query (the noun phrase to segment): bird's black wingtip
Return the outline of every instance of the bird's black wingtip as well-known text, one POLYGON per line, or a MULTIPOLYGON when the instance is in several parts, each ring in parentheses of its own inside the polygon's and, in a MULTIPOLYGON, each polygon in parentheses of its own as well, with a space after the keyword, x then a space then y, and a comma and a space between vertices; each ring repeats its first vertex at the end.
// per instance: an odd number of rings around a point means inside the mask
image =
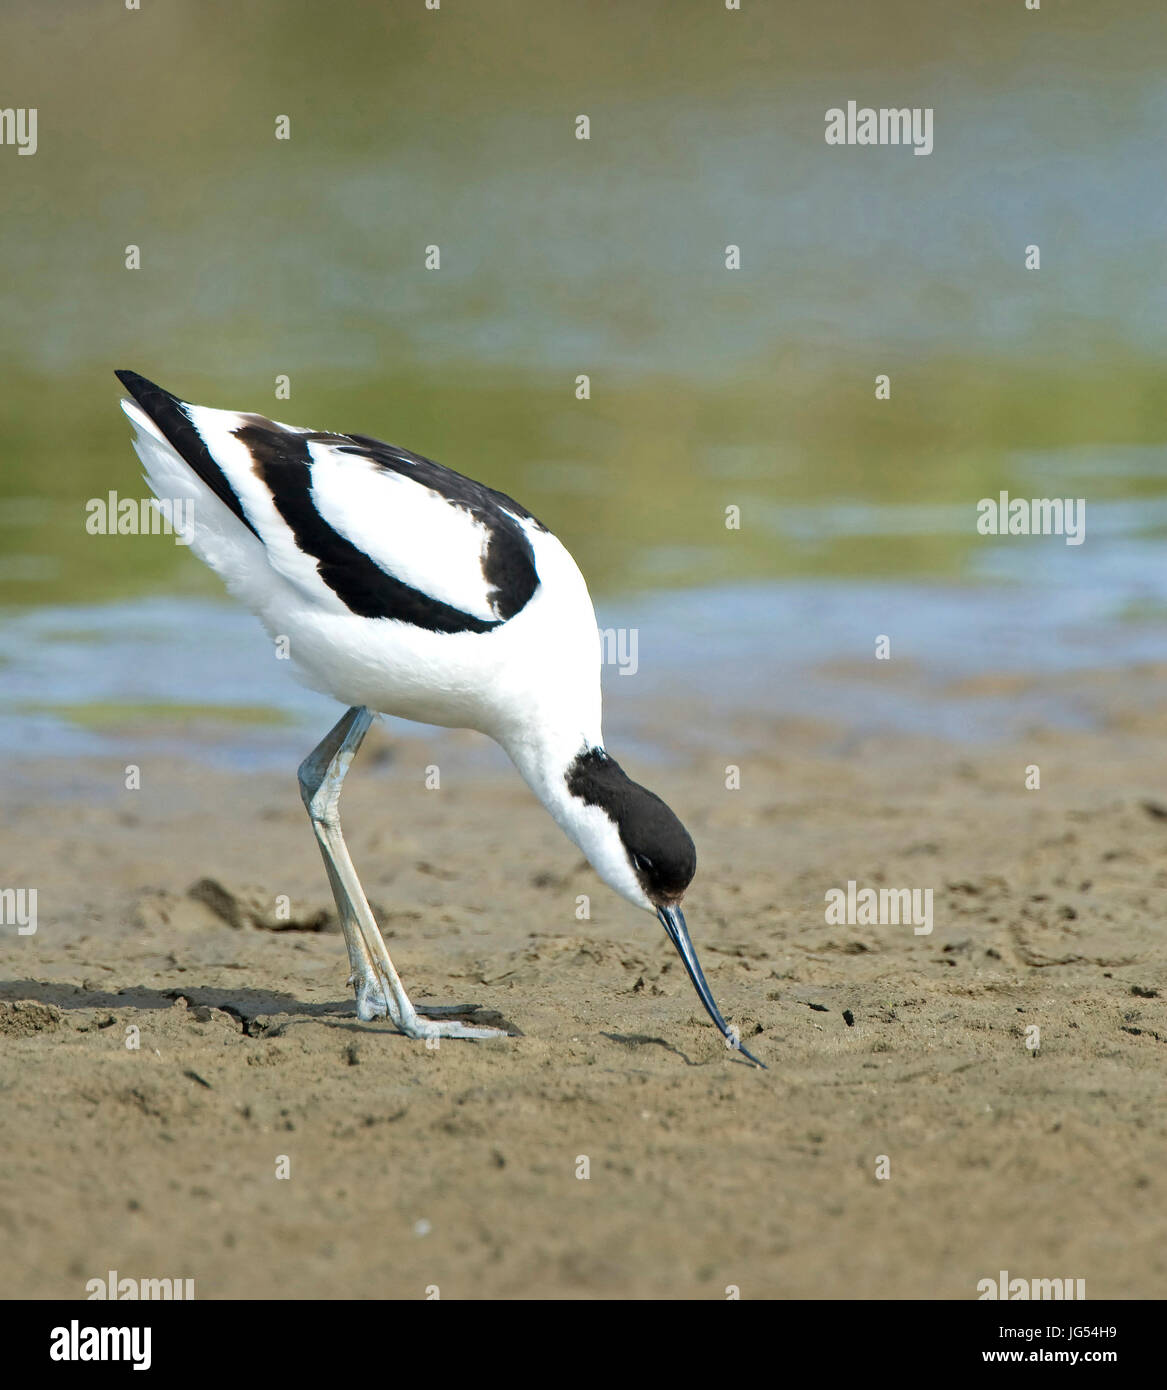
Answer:
POLYGON ((160 388, 137 373, 126 369, 116 369, 114 374, 119 381, 133 397, 141 403, 143 394, 150 392, 159 392, 164 395, 168 394, 160 388))
POLYGON ((143 410, 166 430, 168 421, 174 421, 176 410, 182 412, 186 404, 177 396, 137 373, 127 369, 116 369, 114 374, 129 394, 143 410))

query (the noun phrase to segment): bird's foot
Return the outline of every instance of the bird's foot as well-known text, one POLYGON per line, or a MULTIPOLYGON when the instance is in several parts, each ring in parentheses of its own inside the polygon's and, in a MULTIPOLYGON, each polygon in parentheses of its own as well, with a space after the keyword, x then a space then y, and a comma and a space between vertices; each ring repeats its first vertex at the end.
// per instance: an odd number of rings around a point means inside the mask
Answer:
POLYGON ((380 1017, 388 1017, 407 1037, 424 1040, 445 1038, 484 1039, 511 1036, 506 1030, 468 1025, 458 1017, 476 1012, 479 1006, 470 1004, 462 1005, 413 1004, 406 998, 406 1008, 396 1008, 381 984, 374 976, 352 975, 348 983, 355 985, 358 1018, 365 1023, 380 1017))
POLYGON ((483 1027, 472 1027, 459 1020, 453 1019, 436 1020, 421 1016, 416 1011, 414 1019, 397 1024, 408 1037, 427 1040, 444 1038, 481 1039, 501 1038, 510 1036, 505 1030, 483 1027))

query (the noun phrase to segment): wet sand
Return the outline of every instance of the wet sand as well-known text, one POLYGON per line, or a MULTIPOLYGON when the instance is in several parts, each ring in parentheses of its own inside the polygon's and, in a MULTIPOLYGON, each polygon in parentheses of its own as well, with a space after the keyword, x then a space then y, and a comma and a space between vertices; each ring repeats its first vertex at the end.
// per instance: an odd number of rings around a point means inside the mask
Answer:
POLYGON ((1127 674, 1092 678, 1112 712, 1095 732, 1038 733, 1004 747, 909 740, 746 713, 729 723, 720 756, 682 734, 703 713, 677 706, 651 732, 673 757, 660 765, 627 764, 680 812, 699 846, 699 871, 685 908, 716 999, 769 1069, 758 1072, 724 1049, 658 925, 603 888, 513 774, 462 733, 406 742, 375 728, 345 788, 347 841, 414 999, 478 1005, 522 1034, 487 1044, 447 1041, 435 1050, 355 1019, 343 943, 293 777, 208 770, 188 738, 183 757, 149 759, 140 791, 126 791, 121 758, 13 768, 4 797, 0 884, 38 888, 37 933, 0 932, 0 1215, 3 1296, 81 1297, 93 1277, 193 1278, 196 1298, 308 1297, 492 1298, 726 1298, 975 1298, 981 1278, 1082 1278, 1089 1299, 1167 1295, 1165 1139, 1167 804, 1162 673, 1144 672, 1137 702, 1127 674), (827 925, 824 894, 848 884, 934 889, 934 931, 917 936, 910 925, 827 925), (727 763, 741 767, 741 789, 725 789, 727 763), (441 790, 425 790, 428 764, 441 767, 441 790), (1025 789, 1027 765, 1040 766, 1041 790, 1025 789))

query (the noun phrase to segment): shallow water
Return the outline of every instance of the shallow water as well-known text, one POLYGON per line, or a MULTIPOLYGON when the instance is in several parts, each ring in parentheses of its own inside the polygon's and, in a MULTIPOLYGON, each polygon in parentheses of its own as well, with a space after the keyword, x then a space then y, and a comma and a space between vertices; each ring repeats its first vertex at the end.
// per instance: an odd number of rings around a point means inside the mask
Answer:
MULTIPOLYGON (((679 733, 651 712, 697 701, 715 718, 705 731, 686 727, 683 740, 689 747, 723 737, 724 720, 744 711, 764 710, 838 722, 858 732, 894 730, 976 740, 1010 737, 1040 726, 1086 727, 1096 724, 1101 711, 1083 698, 1076 677, 1083 672, 1161 662, 1167 645, 1167 571, 1157 546, 1124 535, 1121 545, 1094 547, 1089 582, 1064 583, 1056 565, 1043 566, 1042 581, 992 582, 1018 566, 987 553, 983 585, 804 579, 658 592, 601 602, 597 620, 609 633, 605 672, 608 737, 644 756, 658 756, 679 733), (875 659, 878 635, 890 637, 890 661, 875 659), (1047 676, 1029 686, 1016 677, 1047 676)), ((73 608, 53 606, 17 615, 0 631, 0 750, 25 757, 180 752, 241 766, 292 766, 338 716, 337 705, 290 680, 257 622, 234 604, 158 597, 73 608)), ((398 734, 424 734, 422 727, 393 721, 398 734)))

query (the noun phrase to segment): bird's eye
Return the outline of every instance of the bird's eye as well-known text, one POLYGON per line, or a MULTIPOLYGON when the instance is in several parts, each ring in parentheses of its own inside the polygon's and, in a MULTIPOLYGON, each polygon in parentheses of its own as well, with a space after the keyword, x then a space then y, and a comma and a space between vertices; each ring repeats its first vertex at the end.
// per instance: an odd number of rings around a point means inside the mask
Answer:
POLYGON ((640 872, 649 873, 653 870, 653 864, 651 860, 645 856, 634 854, 633 860, 635 866, 640 872))

